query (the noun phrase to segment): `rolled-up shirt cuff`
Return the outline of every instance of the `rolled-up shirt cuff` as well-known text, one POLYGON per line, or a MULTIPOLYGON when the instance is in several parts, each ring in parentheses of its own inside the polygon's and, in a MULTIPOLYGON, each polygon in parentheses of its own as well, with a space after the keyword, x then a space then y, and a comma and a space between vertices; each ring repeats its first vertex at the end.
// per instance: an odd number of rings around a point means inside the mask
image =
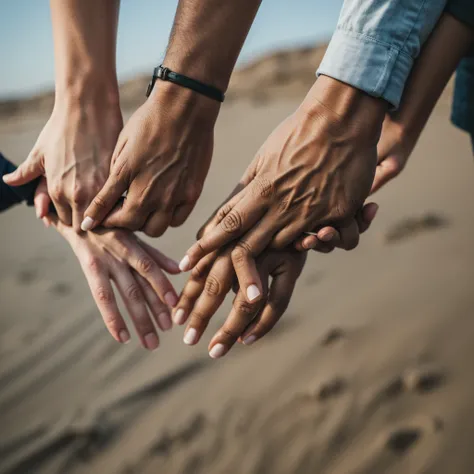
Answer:
POLYGON ((369 94, 374 97, 382 98, 391 104, 394 110, 399 107, 404 88, 414 62, 412 57, 398 48, 383 42, 374 37, 347 30, 338 29, 334 34, 316 75, 325 75, 346 83, 369 94))

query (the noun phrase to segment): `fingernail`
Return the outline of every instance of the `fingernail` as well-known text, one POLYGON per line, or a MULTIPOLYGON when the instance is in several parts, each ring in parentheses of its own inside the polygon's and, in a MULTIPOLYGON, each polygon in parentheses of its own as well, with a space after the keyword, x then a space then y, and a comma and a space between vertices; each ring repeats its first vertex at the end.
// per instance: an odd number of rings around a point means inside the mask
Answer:
POLYGON ((81 224, 81 230, 84 231, 88 231, 93 227, 94 221, 92 218, 87 216, 87 217, 84 218, 81 224))
POLYGON ((36 215, 37 219, 41 219, 41 211, 40 209, 36 209, 36 215))
POLYGON ((47 229, 48 227, 49 229, 50 223, 47 217, 43 217, 42 219, 43 223, 47 229))
POLYGON ((318 234, 318 238, 322 241, 324 242, 328 242, 330 241, 334 238, 335 234, 333 231, 329 231, 325 233, 323 233, 320 237, 318 234))
POLYGON ((171 291, 167 292, 164 297, 166 304, 167 304, 172 307, 173 307, 177 304, 178 300, 177 296, 171 291))
POLYGON ((374 219, 379 209, 379 205, 375 203, 374 202, 373 209, 374 209, 373 212, 373 218, 371 219, 374 219))
POLYGON ((119 339, 121 343, 126 344, 129 342, 130 342, 130 335, 127 330, 120 330, 119 335, 119 339))
POLYGON ((247 297, 250 302, 254 300, 260 296, 260 292, 257 286, 253 284, 247 288, 247 297))
POLYGON ((252 345, 257 339, 258 338, 254 335, 249 335, 251 336, 246 337, 243 341, 244 344, 248 346, 252 345))
POLYGON ((210 357, 214 359, 216 359, 220 358, 225 354, 226 348, 223 344, 219 343, 212 347, 212 348, 209 352, 210 357))
POLYGON ((156 334, 152 333, 148 333, 144 338, 146 347, 151 351, 153 351, 157 349, 159 344, 158 338, 156 334))
POLYGON ((170 329, 171 329, 172 325, 171 319, 169 314, 167 312, 163 312, 159 314, 158 319, 160 325, 162 329, 162 330, 166 331, 170 329))
POLYGON ((185 344, 190 345, 192 345, 196 343, 198 334, 196 329, 194 328, 190 328, 186 333, 183 339, 185 344))
POLYGON ((11 173, 3 175, 3 179, 5 183, 6 182, 12 177, 14 173, 11 173))
POLYGON ((185 320, 185 313, 184 309, 180 308, 175 313, 173 317, 173 320, 175 324, 180 325, 184 324, 185 320))
POLYGON ((185 272, 189 270, 190 260, 188 256, 187 255, 183 257, 179 264, 179 269, 183 272, 185 272))

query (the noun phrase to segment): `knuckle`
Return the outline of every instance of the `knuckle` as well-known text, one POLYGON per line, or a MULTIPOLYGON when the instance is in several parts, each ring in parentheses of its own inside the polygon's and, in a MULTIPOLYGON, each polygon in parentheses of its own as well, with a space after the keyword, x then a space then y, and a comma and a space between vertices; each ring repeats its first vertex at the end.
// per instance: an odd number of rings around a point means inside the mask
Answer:
POLYGON ((138 285, 136 284, 132 284, 127 288, 126 293, 126 295, 129 300, 133 302, 138 302, 142 300, 142 296, 141 291, 138 285))
POLYGON ((254 180, 253 190, 256 197, 261 198, 267 199, 272 197, 274 193, 274 185, 272 181, 266 178, 259 177, 254 180))
POLYGON ((98 257, 92 256, 87 260, 87 268, 94 274, 98 274, 102 272, 102 263, 101 261, 98 257))
POLYGON ((232 261, 235 267, 237 268, 241 268, 246 262, 251 254, 245 244, 243 246, 243 243, 240 243, 232 250, 231 255, 232 261))
POLYGON ((253 304, 247 302, 247 301, 242 300, 236 303, 236 308, 238 312, 247 316, 253 315, 256 312, 257 306, 253 304))
POLYGON ((232 210, 232 206, 230 204, 226 204, 220 208, 216 216, 218 221, 222 221, 231 211, 232 210))
POLYGON ((241 334, 242 333, 225 326, 223 327, 222 327, 221 331, 224 336, 226 336, 226 339, 230 339, 232 341, 236 341, 241 334))
POLYGON ((154 271, 155 267, 155 263, 151 258, 147 256, 142 256, 144 257, 139 258, 137 262, 137 268, 140 273, 148 274, 154 271))
POLYGON ((96 289, 96 296, 98 301, 105 304, 110 304, 113 300, 113 296, 112 292, 108 289, 101 286, 96 289))
POLYGON ((53 184, 49 190, 50 195, 53 199, 54 200, 59 200, 63 199, 64 195, 64 192, 63 187, 61 182, 57 182, 53 184))
POLYGON ((206 325, 208 325, 207 324, 209 320, 209 316, 202 312, 197 310, 193 310, 190 315, 190 318, 193 322, 193 324, 206 325))
POLYGON ((96 196, 93 201, 94 205, 100 210, 103 210, 107 208, 107 202, 100 194, 96 196))
POLYGON ((242 218, 239 212, 233 210, 227 214, 220 224, 223 231, 227 233, 234 233, 239 231, 242 227, 242 218))
POLYGON ((210 296, 216 296, 220 294, 221 292, 221 288, 222 286, 219 281, 215 275, 210 274, 206 280, 204 289, 206 293, 210 296))
POLYGON ((77 205, 81 206, 85 204, 86 204, 87 198, 87 191, 81 187, 76 187, 74 190, 72 197, 73 202, 77 205))

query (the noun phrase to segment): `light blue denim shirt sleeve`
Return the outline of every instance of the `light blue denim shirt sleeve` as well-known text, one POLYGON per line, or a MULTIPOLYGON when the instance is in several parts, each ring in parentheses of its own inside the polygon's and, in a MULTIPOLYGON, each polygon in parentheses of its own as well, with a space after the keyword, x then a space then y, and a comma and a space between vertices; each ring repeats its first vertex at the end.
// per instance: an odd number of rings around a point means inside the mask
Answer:
POLYGON ((375 97, 383 98, 395 108, 399 106, 406 81, 423 44, 435 26, 446 4, 446 0, 345 0, 341 12, 337 27, 317 74, 323 74, 351 85, 375 97))

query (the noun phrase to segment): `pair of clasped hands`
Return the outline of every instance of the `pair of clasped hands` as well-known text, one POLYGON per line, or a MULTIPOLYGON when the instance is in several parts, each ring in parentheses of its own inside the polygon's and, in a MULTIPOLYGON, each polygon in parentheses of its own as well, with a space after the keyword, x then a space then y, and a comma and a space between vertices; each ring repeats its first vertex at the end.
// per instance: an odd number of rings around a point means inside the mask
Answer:
POLYGON ((117 341, 124 343, 130 341, 130 332, 118 308, 112 285, 113 281, 125 304, 142 345, 152 351, 160 345, 157 327, 162 331, 187 323, 183 341, 191 346, 199 342, 210 320, 231 290, 236 293, 232 310, 209 344, 209 355, 215 359, 224 356, 237 341, 249 346, 271 330, 286 310, 310 248, 327 254, 337 247, 349 250, 357 246, 360 234, 368 228, 378 209, 375 203, 364 204, 368 195, 394 176, 392 136, 387 132, 385 143, 377 147, 386 110, 380 100, 364 95, 351 102, 351 88, 322 75, 297 110, 276 128, 260 149, 231 195, 203 225, 194 243, 179 264, 140 239, 134 232, 142 231, 149 236, 158 237, 168 228, 183 225, 200 195, 212 158, 214 128, 221 104, 169 83, 160 84, 124 127, 118 103, 100 94, 86 104, 59 100, 28 158, 14 173, 4 178, 8 185, 19 185, 44 175, 36 193, 35 204, 37 215, 48 226, 53 226, 68 241, 78 258, 108 330, 117 341), (182 270, 191 273, 179 296, 164 273, 176 274, 182 270), (342 99, 348 102, 351 115, 344 115, 339 108, 342 99), (58 215, 47 214, 51 200, 58 215))

